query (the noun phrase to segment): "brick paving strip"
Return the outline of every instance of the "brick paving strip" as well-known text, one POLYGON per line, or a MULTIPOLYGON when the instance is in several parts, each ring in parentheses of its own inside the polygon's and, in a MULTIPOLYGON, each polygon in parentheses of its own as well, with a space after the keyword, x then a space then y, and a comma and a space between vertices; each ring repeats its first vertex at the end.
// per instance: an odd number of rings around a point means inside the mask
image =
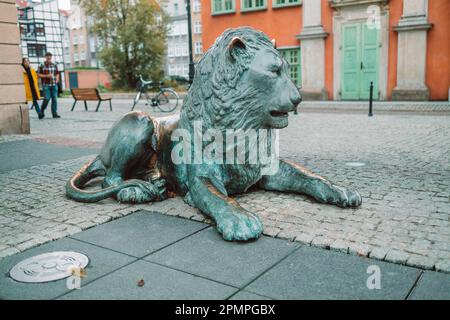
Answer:
MULTIPOLYGON (((349 115, 306 113, 292 119, 289 127, 281 132, 281 155, 303 164, 310 169, 325 176, 335 183, 353 187, 359 190, 363 197, 363 206, 358 209, 344 209, 316 203, 301 195, 256 191, 236 197, 242 206, 257 213, 262 219, 265 227, 264 235, 296 241, 304 244, 416 267, 450 273, 450 147, 448 142, 450 137, 450 122, 447 116, 392 115, 388 116, 378 116, 370 120, 360 115, 349 115), (353 167, 345 165, 351 161, 363 161, 367 166, 353 167)), ((78 203, 65 198, 64 186, 69 177, 94 155, 7 172, 0 175, 0 257, 9 256, 40 244, 72 234, 143 209, 199 221, 210 222, 197 210, 188 206, 178 197, 156 203, 141 205, 127 205, 108 200, 92 204, 78 203)), ((6 141, 14 141, 12 136, 6 141)))

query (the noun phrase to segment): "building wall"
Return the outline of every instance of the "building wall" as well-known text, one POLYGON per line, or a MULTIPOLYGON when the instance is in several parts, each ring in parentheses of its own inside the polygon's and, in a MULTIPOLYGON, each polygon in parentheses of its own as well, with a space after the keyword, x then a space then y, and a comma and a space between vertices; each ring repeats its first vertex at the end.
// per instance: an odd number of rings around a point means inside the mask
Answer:
POLYGON ((69 81, 69 73, 73 72, 77 73, 78 81, 78 88, 97 88, 100 86, 111 89, 111 76, 107 71, 103 70, 66 70, 66 88, 71 89, 69 81))
POLYGON ((212 45, 217 37, 226 29, 231 27, 246 26, 251 26, 264 32, 271 38, 276 39, 277 47, 299 46, 299 40, 295 37, 301 32, 302 21, 301 6, 276 8, 272 8, 272 0, 267 0, 268 4, 267 9, 262 11, 240 12, 241 8, 241 0, 235 0, 235 13, 215 15, 211 16, 211 0, 202 0, 203 46, 205 51, 212 45))
POLYGON ((398 25, 403 9, 403 0, 395 0, 389 2, 389 43, 388 78, 388 84, 387 93, 388 99, 391 99, 393 89, 394 89, 397 83, 397 79, 398 43, 398 33, 393 30, 392 26, 398 25))
MULTIPOLYGON (((205 51, 212 45, 217 37, 228 27, 251 26, 264 32, 271 38, 275 39, 278 48, 293 46, 298 46, 302 42, 295 37, 303 30, 303 6, 273 8, 272 0, 268 0, 267 9, 259 11, 241 12, 241 0, 235 0, 235 11, 231 13, 215 15, 211 14, 212 0, 202 0, 203 47, 205 51)), ((426 66, 425 71, 425 84, 429 87, 429 100, 445 100, 449 99, 450 73, 450 0, 428 0, 428 22, 432 24, 432 28, 427 31, 426 66)), ((395 28, 399 23, 404 11, 404 0, 381 1, 360 1, 363 11, 369 4, 380 4, 383 12, 387 12, 387 19, 386 28, 382 30, 386 36, 386 43, 381 43, 380 53, 386 49, 386 61, 383 66, 378 67, 383 71, 385 79, 378 81, 382 86, 382 98, 391 99, 393 90, 398 86, 397 67, 399 57, 398 34, 395 28)), ((341 56, 336 51, 340 44, 334 43, 338 30, 333 30, 333 23, 335 16, 340 14, 340 10, 347 10, 359 2, 343 0, 351 5, 345 8, 332 8, 330 0, 316 0, 321 2, 321 13, 323 29, 329 35, 325 37, 325 52, 323 57, 318 57, 314 59, 324 59, 325 78, 324 85, 330 99, 341 99, 334 94, 340 89, 335 87, 341 75, 339 70, 335 70, 338 57, 341 56)), ((414 59, 413 55, 405 59, 414 59)))
POLYGON ((186 78, 188 77, 188 68, 189 62, 187 19, 186 8, 184 0, 168 0, 162 4, 164 12, 170 16, 169 29, 167 40, 166 74, 166 76, 172 77, 173 76, 180 76, 186 78))
POLYGON ((203 30, 203 27, 201 17, 201 1, 199 0, 191 0, 191 11, 192 33, 192 46, 194 62, 198 62, 203 55, 203 53, 202 32, 197 32, 195 31, 195 27, 196 23, 199 23, 201 27, 201 31, 203 30), (200 53, 196 51, 196 43, 202 44, 201 45, 201 49, 200 53))
POLYGON ((429 0, 429 22, 433 24, 433 27, 429 30, 428 35, 427 57, 426 64, 426 83, 430 90, 430 96, 431 100, 447 100, 448 98, 450 83, 450 0, 429 0))
POLYGON ((34 2, 28 2, 27 7, 21 7, 19 11, 16 11, 16 15, 19 14, 19 21, 20 25, 24 26, 28 25, 34 27, 38 24, 43 24, 45 33, 41 36, 35 32, 28 34, 24 31, 21 35, 21 52, 23 57, 28 57, 32 66, 36 69, 45 61, 45 52, 51 52, 53 56, 53 62, 57 64, 59 71, 64 72, 64 63, 62 37, 63 30, 61 26, 61 16, 58 7, 58 0, 47 0, 40 3, 34 2), (44 50, 35 52, 31 49, 36 46, 43 46, 44 50))
POLYGON ((325 31, 330 35, 325 38, 325 87, 328 93, 328 99, 333 101, 334 97, 333 90, 334 72, 333 67, 334 61, 333 57, 334 53, 333 23, 333 9, 329 5, 327 0, 321 0, 321 12, 323 27, 325 31))
POLYGON ((21 61, 21 55, 19 47, 20 39, 17 17, 17 12, 14 0, 0 0, 0 97, 0 134, 17 133, 30 133, 28 108, 25 102, 25 93, 23 83, 22 69, 20 65, 21 61))
POLYGON ((67 12, 67 20, 64 33, 65 60, 66 66, 70 68, 83 67, 97 67, 96 46, 97 48, 97 38, 89 32, 89 20, 84 11, 79 5, 72 3, 70 12, 67 12))

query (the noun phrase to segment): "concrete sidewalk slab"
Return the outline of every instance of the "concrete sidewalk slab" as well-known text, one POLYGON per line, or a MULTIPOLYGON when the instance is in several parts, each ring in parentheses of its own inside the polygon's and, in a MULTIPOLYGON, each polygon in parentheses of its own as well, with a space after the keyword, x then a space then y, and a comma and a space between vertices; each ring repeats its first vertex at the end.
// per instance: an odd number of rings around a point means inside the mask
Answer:
POLYGON ((66 279, 45 283, 23 283, 15 281, 9 277, 9 270, 16 264, 24 259, 40 254, 55 251, 74 251, 82 253, 89 257, 89 264, 85 269, 88 277, 82 279, 83 286, 112 271, 132 262, 135 258, 108 250, 72 239, 65 238, 26 251, 0 260, 0 299, 53 299, 69 291, 66 285, 66 279))
POLYGON ((79 157, 98 153, 98 149, 90 148, 79 148, 59 146, 51 144, 43 143, 30 139, 25 139, 23 140, 0 143, 0 173, 17 169, 21 169, 39 165, 48 164, 79 157))
POLYGON ((79 290, 74 291, 62 297, 62 299, 134 299, 138 300, 143 299, 158 299, 169 300, 180 299, 184 300, 205 299, 217 300, 218 299, 225 299, 237 291, 237 289, 183 272, 164 267, 140 260, 108 275, 91 284, 84 286, 79 290), (145 281, 143 287, 136 284, 142 279, 145 281))
POLYGON ((229 300, 272 300, 272 299, 246 291, 239 291, 239 292, 232 296, 229 300))
POLYGON ((139 212, 124 218, 82 232, 78 235, 80 239, 88 239, 96 244, 69 238, 61 239, 0 260, 0 299, 221 299, 244 300, 283 299, 406 299, 449 299, 450 283, 448 275, 409 267, 350 255, 339 252, 303 246, 285 240, 263 237, 253 243, 225 242, 213 228, 199 229, 199 224, 190 225, 188 220, 147 212, 139 212), (34 255, 54 251, 76 251, 87 255, 91 261, 86 268, 87 277, 82 279, 80 290, 70 291, 66 285, 66 279, 40 284, 19 283, 9 278, 9 271, 17 262, 34 255), (368 267, 374 265, 379 266, 381 275, 381 289, 368 289, 366 284, 371 275, 367 273, 368 267), (146 248, 157 248, 162 249, 141 259, 115 251, 115 249, 141 256, 146 248), (168 239, 167 235, 175 233, 176 237, 168 239), (154 222, 156 229, 148 228, 154 222), (151 240, 158 245, 152 247, 151 240), (143 285, 137 285, 142 278, 143 285))
POLYGON ((175 244, 144 258, 146 260, 151 261, 180 270, 182 270, 227 284, 238 287, 243 287, 262 273, 269 268, 285 257, 299 246, 299 244, 283 240, 274 239, 267 237, 262 237, 256 241, 252 242, 225 242, 214 228, 209 228, 191 236, 175 244))
POLYGON ((446 274, 426 271, 422 276, 415 287, 410 296, 409 299, 414 300, 450 300, 450 275, 446 274))
POLYGON ((136 257, 142 257, 171 244, 202 229, 207 228, 207 224, 166 216, 157 212, 141 211, 124 218, 72 235, 72 238, 84 241, 99 246, 127 254, 136 257))
POLYGON ((244 289, 248 291, 277 299, 382 299, 405 299, 422 271, 417 269, 369 259, 311 247, 302 247, 244 289), (380 267, 381 279, 381 289, 368 289, 366 285, 367 280, 371 274, 367 274, 367 268, 372 265, 380 267))

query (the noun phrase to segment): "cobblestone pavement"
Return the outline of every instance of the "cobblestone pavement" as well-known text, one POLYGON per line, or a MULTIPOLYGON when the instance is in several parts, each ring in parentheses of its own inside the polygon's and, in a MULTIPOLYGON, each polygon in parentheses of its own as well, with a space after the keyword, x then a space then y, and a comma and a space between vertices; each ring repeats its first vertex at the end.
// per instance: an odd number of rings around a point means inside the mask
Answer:
MULTIPOLYGON (((367 116, 353 113, 319 113, 309 112, 290 117, 290 126, 281 131, 281 155, 297 162, 339 184, 356 188, 363 195, 363 205, 358 209, 341 209, 333 206, 318 204, 301 195, 256 191, 236 197, 244 207, 257 213, 264 222, 266 235, 294 240, 305 244, 438 271, 450 272, 450 117, 445 115, 426 115, 415 113, 367 116), (363 166, 348 166, 355 162, 362 162, 363 166)), ((31 168, 15 170, 0 175, 0 257, 10 255, 41 243, 62 237, 142 209, 157 211, 203 222, 205 217, 176 197, 159 203, 131 206, 108 200, 93 204, 82 204, 65 199, 63 186, 69 177, 91 156, 31 168)), ((129 108, 125 102, 115 103, 113 112, 103 111, 98 113, 81 111, 67 112, 68 100, 61 109, 62 119, 38 121, 32 113, 32 138, 51 143, 77 145, 100 145, 113 122, 129 108)))

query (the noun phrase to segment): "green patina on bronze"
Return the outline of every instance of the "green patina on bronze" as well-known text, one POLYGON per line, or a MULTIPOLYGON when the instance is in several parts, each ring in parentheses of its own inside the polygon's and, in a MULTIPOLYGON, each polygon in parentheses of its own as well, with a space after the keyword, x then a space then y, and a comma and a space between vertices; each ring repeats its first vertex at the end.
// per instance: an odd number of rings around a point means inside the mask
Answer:
POLYGON ((129 112, 110 131, 106 142, 99 155, 75 174, 65 186, 68 198, 83 202, 94 202, 111 197, 125 203, 139 203, 164 200, 172 192, 183 196, 187 203, 198 208, 215 221, 218 230, 226 240, 246 240, 258 238, 264 230, 261 221, 255 214, 241 207, 230 195, 246 192, 252 185, 261 189, 306 194, 320 202, 346 207, 358 207, 362 200, 358 192, 334 185, 322 177, 314 174, 297 164, 281 160, 276 174, 262 175, 263 164, 217 164, 206 162, 195 164, 174 164, 171 153, 176 144, 171 138, 174 130, 183 129, 193 134, 195 121, 202 121, 202 134, 211 127, 222 132, 228 129, 240 130, 263 129, 271 130, 285 128, 288 124, 287 112, 294 111, 301 100, 299 92, 289 76, 287 64, 264 33, 246 27, 226 30, 216 41, 197 65, 194 81, 184 102, 181 114, 156 119, 144 112, 129 112), (104 176, 101 190, 90 191, 82 189, 87 182, 98 176, 104 176))

